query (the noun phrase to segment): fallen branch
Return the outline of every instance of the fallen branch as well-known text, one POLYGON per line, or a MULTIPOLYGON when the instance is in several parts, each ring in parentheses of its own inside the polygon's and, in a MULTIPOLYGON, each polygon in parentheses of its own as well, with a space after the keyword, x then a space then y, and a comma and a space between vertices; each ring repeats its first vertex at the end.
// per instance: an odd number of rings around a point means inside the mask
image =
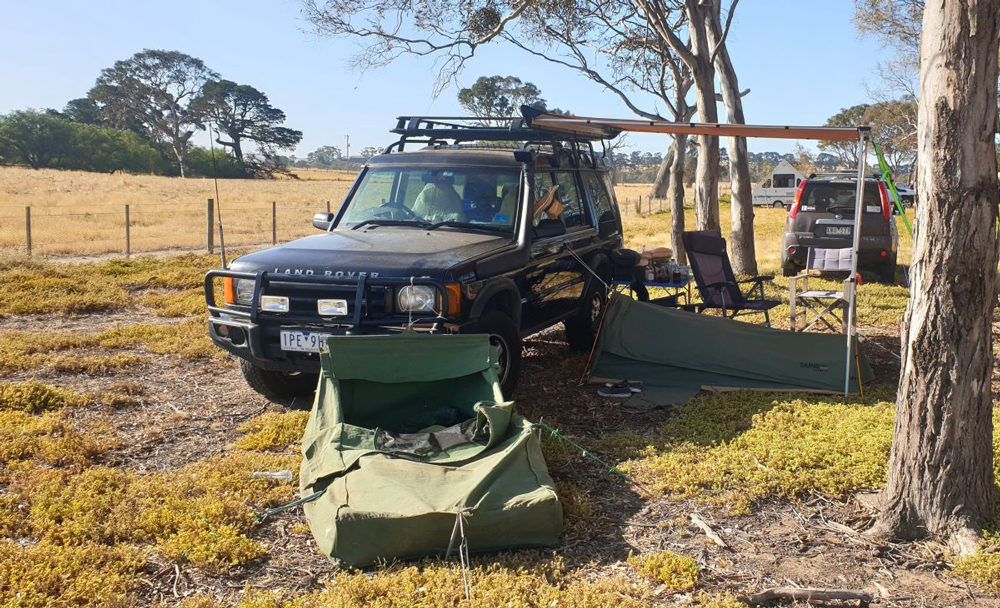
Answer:
POLYGON ((786 600, 810 602, 851 601, 859 601, 863 605, 867 605, 872 599, 872 595, 866 592, 858 590, 784 587, 777 587, 764 590, 747 598, 739 598, 745 603, 752 605, 757 605, 776 600, 786 600))
POLYGON ((690 516, 691 521, 703 531, 707 537, 720 547, 728 549, 728 546, 718 533, 695 513, 691 513, 690 516))

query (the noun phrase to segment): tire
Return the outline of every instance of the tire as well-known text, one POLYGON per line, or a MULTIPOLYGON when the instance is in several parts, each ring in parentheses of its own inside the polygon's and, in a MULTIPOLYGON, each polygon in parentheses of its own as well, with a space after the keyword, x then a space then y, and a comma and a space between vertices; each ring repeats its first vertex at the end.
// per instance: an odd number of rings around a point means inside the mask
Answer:
POLYGON ((581 351, 589 351, 592 347, 597 334, 606 301, 606 295, 598 281, 594 280, 589 286, 584 298, 580 311, 575 316, 564 321, 567 342, 572 350, 581 351))
POLYGON ((878 276, 879 282, 887 284, 895 284, 896 265, 894 260, 892 264, 888 264, 880 269, 878 272, 878 276))
POLYGON ((500 368, 498 372, 502 392, 506 399, 512 399, 516 388, 520 369, 521 357, 521 340, 518 329, 507 315, 497 310, 492 310, 484 313, 478 320, 476 333, 488 334, 492 345, 500 350, 500 368))
POLYGON ((791 277, 797 275, 798 271, 795 267, 791 266, 782 266, 782 276, 787 277, 791 277))
POLYGON ((318 374, 304 373, 293 374, 284 372, 266 370, 244 359, 240 359, 240 369, 248 385, 254 390, 269 400, 284 405, 290 405, 293 401, 310 397, 314 393, 318 379, 318 374))
POLYGON ((785 204, 781 201, 774 201, 771 206, 774 208, 784 208, 785 204))

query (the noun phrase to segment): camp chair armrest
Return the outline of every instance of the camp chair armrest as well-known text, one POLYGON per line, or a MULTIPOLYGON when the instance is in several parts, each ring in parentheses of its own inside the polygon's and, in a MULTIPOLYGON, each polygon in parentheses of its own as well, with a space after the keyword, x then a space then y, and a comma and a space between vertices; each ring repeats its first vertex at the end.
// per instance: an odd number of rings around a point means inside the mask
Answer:
POLYGON ((755 277, 749 279, 739 280, 738 283, 746 283, 767 282, 772 281, 775 277, 772 275, 763 275, 755 277))

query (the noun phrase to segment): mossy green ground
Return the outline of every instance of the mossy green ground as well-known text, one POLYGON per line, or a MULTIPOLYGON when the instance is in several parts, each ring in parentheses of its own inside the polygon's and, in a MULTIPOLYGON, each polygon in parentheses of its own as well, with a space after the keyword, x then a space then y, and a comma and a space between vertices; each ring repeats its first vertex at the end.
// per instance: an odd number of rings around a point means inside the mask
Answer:
MULTIPOLYGON (((34 606, 63 605, 119 606, 134 603, 146 562, 173 562, 215 576, 257 560, 269 550, 257 533, 256 511, 291 499, 295 483, 252 478, 252 471, 298 470, 295 442, 306 419, 303 412, 267 413, 241 426, 223 453, 163 471, 144 472, 114 467, 101 460, 118 440, 106 412, 80 422, 75 411, 133 403, 143 391, 121 382, 100 395, 85 395, 36 383, 0 383, 0 593, 0 605, 34 606)), ((882 486, 892 429, 894 386, 870 386, 867 399, 846 403, 809 396, 741 392, 702 396, 650 431, 613 433, 585 443, 656 494, 691 498, 746 513, 762 499, 777 496, 795 499, 813 492, 836 494, 882 486)), ((697 566, 684 555, 651 553, 628 560, 635 576, 613 575, 596 581, 582 578, 550 553, 526 552, 475 558, 470 576, 476 595, 466 602, 461 571, 450 563, 436 561, 381 567, 370 573, 343 571, 329 579, 326 590, 307 593, 247 591, 240 600, 218 602, 207 595, 187 599, 185 606, 516 606, 646 606, 658 584, 687 591, 694 606, 729 608, 738 604, 733 596, 701 594, 697 566)), ((204 270, 217 265, 214 256, 184 256, 69 265, 34 262, 0 265, 0 277, 13 287, 0 295, 0 315, 82 313, 146 308, 157 315, 186 317, 204 310, 200 287, 204 270)), ((33 334, 8 332, 0 343, 0 374, 35 368, 104 373, 138 363, 114 358, 132 350, 198 359, 217 355, 205 336, 204 319, 195 317, 168 323, 144 323, 87 333, 33 334), (76 357, 78 370, 64 361, 76 357)), ((858 294, 861 324, 892 328, 899 323, 906 301, 906 288, 866 283, 858 294)), ((594 483, 559 483, 569 531, 601 526, 594 483)), ((957 561, 955 572, 999 592, 1000 558, 992 552, 957 561)), ((759 244, 774 240, 781 228, 770 210, 759 210, 758 249, 762 272, 775 270, 777 257, 759 244)), ((630 235, 631 246, 664 244, 668 213, 643 220, 643 230, 630 235)), ((546 440, 545 455, 556 465, 567 457, 546 440)), ((786 297, 781 279, 771 289, 776 297, 786 297)))
POLYGON ((159 288, 181 291, 175 299, 183 303, 172 302, 164 296, 150 300, 151 307, 172 313, 181 310, 191 311, 192 291, 202 285, 205 271, 218 265, 218 257, 190 254, 165 257, 142 257, 96 262, 72 264, 49 262, 23 258, 0 262, 0 281, 5 287, 0 293, 0 316, 61 313, 94 313, 125 309, 135 305, 130 292, 140 289, 159 288))

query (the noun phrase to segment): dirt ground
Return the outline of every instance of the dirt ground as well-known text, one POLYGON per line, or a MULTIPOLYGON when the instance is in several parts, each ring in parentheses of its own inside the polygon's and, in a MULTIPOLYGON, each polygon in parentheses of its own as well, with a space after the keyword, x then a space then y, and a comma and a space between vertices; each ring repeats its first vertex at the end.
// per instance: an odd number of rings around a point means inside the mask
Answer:
MULTIPOLYGON (((550 464, 556 483, 575 483, 584 478, 594 513, 583 524, 569 527, 560 546, 551 551, 536 551, 541 556, 561 555, 567 567, 594 578, 615 574, 635 576, 624 563, 629 554, 669 549, 694 557, 702 570, 699 590, 748 594, 770 587, 787 586, 863 589, 872 593, 878 606, 999 606, 1000 599, 979 593, 970 585, 949 575, 943 547, 932 542, 901 544, 875 543, 862 534, 872 520, 872 496, 864 494, 842 497, 815 495, 793 501, 773 499, 755 505, 750 515, 732 516, 726 509, 688 500, 642 496, 642 490, 613 475, 600 481, 602 470, 591 462, 576 458, 569 467, 550 464), (714 543, 690 518, 694 513, 717 533, 725 547, 714 543)), ((239 425, 266 411, 284 411, 247 388, 234 361, 186 361, 174 356, 153 357, 151 363, 109 377, 42 371, 19 373, 5 379, 14 381, 31 378, 92 393, 127 378, 148 388, 138 403, 114 412, 113 423, 123 442, 104 457, 103 464, 146 471, 176 467, 225 450, 239 425)), ((153 559, 144 567, 138 591, 140 605, 171 604, 198 592, 225 598, 246 589, 283 589, 299 592, 320 589, 335 567, 316 551, 300 510, 292 510, 265 521, 251 535, 268 547, 268 554, 223 576, 210 576, 153 559)), ((519 410, 531 420, 543 420, 585 447, 611 431, 650 429, 677 414, 670 410, 634 413, 578 384, 587 355, 571 352, 556 329, 526 340, 521 381, 516 397, 519 410)), ((165 322, 134 311, 101 315, 14 317, 0 321, 0 331, 44 328, 88 332, 136 322, 165 322)), ((881 348, 868 348, 881 381, 893 382, 898 373, 898 361, 881 348)), ((663 587, 655 593, 657 604, 673 605, 679 600, 663 587)), ((888 329, 875 340, 888 349, 895 349, 896 339, 888 329)), ((484 564, 491 557, 482 555, 473 560, 484 564)), ((78 416, 98 415, 96 407, 78 416)), ((305 401, 291 407, 309 409, 305 401)))

